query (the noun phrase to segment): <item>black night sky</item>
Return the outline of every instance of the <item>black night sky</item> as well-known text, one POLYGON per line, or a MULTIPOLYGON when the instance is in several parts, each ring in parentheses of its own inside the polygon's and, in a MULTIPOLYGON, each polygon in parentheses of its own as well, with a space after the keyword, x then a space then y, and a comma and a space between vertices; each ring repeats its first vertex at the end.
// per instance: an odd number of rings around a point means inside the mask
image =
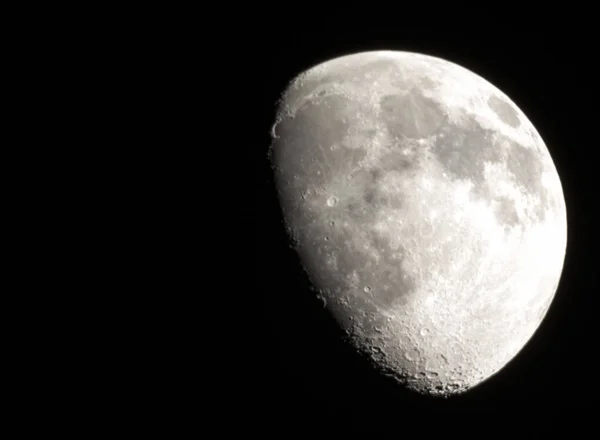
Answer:
POLYGON ((509 39, 483 35, 476 37, 450 33, 435 35, 428 33, 370 35, 353 32, 330 34, 318 31, 307 36, 291 33, 266 51, 268 62, 261 82, 256 163, 257 180, 256 225, 256 290, 262 299, 261 334, 253 354, 258 370, 256 403, 271 429, 299 426, 320 427, 342 417, 359 425, 380 424, 382 419, 411 417, 423 413, 520 413, 527 410, 542 415, 578 413, 592 407, 597 391, 596 370, 597 340, 592 338, 593 291, 598 293, 596 244, 598 219, 596 205, 600 199, 597 189, 598 110, 592 99, 599 78, 588 56, 593 46, 582 36, 538 33, 513 34, 509 39), (526 114, 543 138, 553 158, 562 182, 568 213, 568 244, 563 274, 554 302, 536 334, 514 360, 497 375, 463 395, 444 400, 418 397, 401 391, 389 380, 372 373, 356 355, 339 342, 339 331, 311 293, 284 236, 265 153, 270 142, 269 133, 274 120, 276 101, 288 82, 301 71, 337 56, 368 50, 405 50, 437 56, 459 64, 482 76, 507 94, 526 114))

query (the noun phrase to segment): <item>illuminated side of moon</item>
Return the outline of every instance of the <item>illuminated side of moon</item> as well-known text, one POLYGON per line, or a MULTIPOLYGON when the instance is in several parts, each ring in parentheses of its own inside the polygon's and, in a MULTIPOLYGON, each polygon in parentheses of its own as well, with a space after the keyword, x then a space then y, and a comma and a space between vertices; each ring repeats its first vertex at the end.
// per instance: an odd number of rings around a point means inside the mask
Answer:
POLYGON ((547 147, 527 117, 505 94, 476 74, 445 60, 414 53, 382 51, 355 54, 331 60, 306 71, 291 83, 281 99, 270 154, 284 217, 302 263, 330 309, 357 349, 371 353, 375 364, 409 388, 422 393, 449 395, 463 392, 497 373, 520 351, 539 326, 553 298, 561 275, 566 245, 566 209, 559 177, 547 147))

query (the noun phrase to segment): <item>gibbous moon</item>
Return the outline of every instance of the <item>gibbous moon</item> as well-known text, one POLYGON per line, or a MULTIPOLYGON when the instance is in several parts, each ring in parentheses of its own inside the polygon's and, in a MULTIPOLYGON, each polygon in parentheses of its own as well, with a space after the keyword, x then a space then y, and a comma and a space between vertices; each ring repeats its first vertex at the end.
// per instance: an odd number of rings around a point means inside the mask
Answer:
POLYGON ((418 393, 448 396, 466 391, 497 373, 519 352, 536 331, 555 294, 563 267, 567 228, 565 204, 559 177, 546 145, 530 121, 503 92, 473 72, 446 60, 410 52, 376 51, 340 57, 311 68, 293 80, 283 94, 273 129, 270 156, 283 215, 291 240, 314 287, 355 348, 370 355, 376 368, 418 393))

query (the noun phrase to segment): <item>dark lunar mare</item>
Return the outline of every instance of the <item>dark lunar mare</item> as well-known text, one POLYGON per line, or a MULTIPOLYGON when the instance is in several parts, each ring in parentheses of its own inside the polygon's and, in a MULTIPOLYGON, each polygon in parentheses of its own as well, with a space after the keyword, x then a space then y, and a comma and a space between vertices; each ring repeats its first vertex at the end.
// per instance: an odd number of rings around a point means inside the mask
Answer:
MULTIPOLYGON (((409 172, 413 166, 409 159, 394 151, 382 158, 380 168, 358 169, 341 189, 342 193, 336 195, 339 200, 338 205, 329 210, 325 206, 317 212, 308 211, 301 201, 303 196, 311 199, 313 191, 320 191, 330 186, 334 179, 345 179, 344 174, 358 168, 366 153, 365 149, 349 149, 342 146, 332 150, 331 146, 343 144, 344 138, 355 123, 351 109, 360 107, 357 103, 340 96, 329 96, 305 103, 293 117, 284 119, 276 127, 271 159, 276 171, 278 188, 283 208, 290 223, 290 228, 299 244, 299 252, 304 254, 307 262, 319 261, 314 273, 323 272, 324 260, 329 254, 335 254, 339 260, 339 273, 346 275, 358 268, 360 278, 374 285, 378 284, 369 280, 373 275, 365 269, 372 263, 372 258, 361 250, 352 249, 353 235, 362 231, 375 248, 381 251, 383 261, 391 261, 389 245, 369 229, 381 208, 402 209, 402 195, 384 192, 379 189, 379 182, 387 171, 409 172), (350 224, 348 231, 340 227, 342 219, 350 224)), ((373 289, 373 295, 380 295, 376 302, 385 307, 391 306, 395 294, 398 298, 413 290, 408 275, 402 273, 400 261, 395 269, 385 268, 382 276, 390 278, 390 284, 396 284, 396 293, 390 293, 373 289)), ((368 109, 362 109, 368 116, 368 109)))
POLYGON ((520 120, 517 113, 513 107, 507 102, 503 100, 496 96, 493 95, 488 98, 487 102, 489 107, 494 111, 503 122, 510 126, 514 128, 518 128, 521 124, 520 120))
POLYGON ((434 100, 425 96, 417 89, 413 88, 405 95, 386 95, 380 101, 380 106, 382 110, 382 117, 388 128, 390 134, 401 138, 418 139, 425 138, 435 133, 446 118, 444 112, 434 100))
MULTIPOLYGON (((529 149, 516 142, 502 136, 499 132, 484 128, 472 117, 466 116, 467 122, 459 127, 450 122, 437 102, 425 96, 418 89, 412 88, 407 95, 386 95, 380 101, 384 120, 390 134, 398 138, 419 139, 439 135, 432 150, 435 157, 452 178, 473 181, 475 195, 485 201, 494 200, 484 174, 484 162, 505 162, 508 169, 515 177, 515 181, 527 194, 540 199, 541 203, 534 209, 535 220, 543 221, 550 202, 547 189, 542 185, 542 175, 544 166, 536 149, 529 149), (503 152, 502 141, 509 143, 508 152, 503 152)), ((496 214, 500 223, 508 227, 516 225, 519 221, 513 200, 503 198, 496 200, 499 204, 496 214)), ((494 96, 488 100, 492 108, 504 122, 514 127, 520 124, 516 113, 509 104, 494 96)))
POLYGON ((271 159, 280 177, 278 185, 283 192, 295 198, 300 199, 303 191, 320 189, 330 182, 334 173, 338 171, 336 165, 344 164, 349 168, 358 164, 366 154, 365 149, 353 150, 352 156, 343 148, 332 149, 331 147, 342 143, 351 126, 356 122, 351 117, 342 115, 340 109, 357 107, 356 103, 340 96, 328 96, 304 104, 296 113, 294 117, 285 118, 278 123, 275 129, 275 138, 271 148, 271 159))
POLYGON ((415 289, 414 279, 402 270, 402 258, 394 259, 392 254, 405 254, 403 249, 393 250, 386 239, 373 232, 370 227, 381 208, 402 209, 402 195, 384 192, 379 189, 379 182, 388 171, 409 172, 413 166, 409 160, 398 153, 392 153, 383 158, 381 168, 359 169, 344 186, 341 194, 336 194, 340 202, 334 207, 311 211, 302 201, 303 195, 309 200, 315 192, 327 187, 344 172, 354 169, 366 154, 364 149, 353 150, 342 147, 332 150, 330 146, 342 143, 353 121, 343 109, 356 105, 340 96, 329 96, 306 104, 298 110, 294 118, 282 119, 276 128, 270 157, 275 171, 280 203, 296 250, 312 284, 323 293, 329 309, 357 347, 375 358, 384 356, 381 349, 364 347, 364 342, 377 333, 376 329, 383 327, 385 323, 380 310, 403 304, 415 289), (355 248, 356 234, 361 234, 382 256, 378 266, 366 250, 355 248), (327 269, 327 262, 332 256, 336 258, 337 270, 332 274, 327 269), (353 271, 357 272, 361 285, 355 286, 349 278, 353 271), (341 227, 342 220, 348 222, 348 228, 341 227), (370 292, 362 291, 365 285, 370 286, 370 292))
MULTIPOLYGON (((537 221, 544 221, 548 204, 548 192, 542 184, 542 175, 544 167, 536 150, 527 148, 516 142, 507 138, 503 139, 500 133, 482 127, 471 117, 464 127, 458 128, 447 123, 443 124, 438 133, 443 136, 438 138, 432 151, 439 162, 450 176, 456 179, 470 180, 474 185, 473 191, 476 196, 485 201, 495 200, 490 187, 493 183, 486 180, 484 173, 484 162, 494 162, 505 163, 508 170, 515 178, 516 184, 532 197, 540 199, 541 203, 536 208, 534 214, 537 221), (502 140, 509 144, 508 150, 503 152, 502 140), (497 141, 492 141, 495 135, 497 141)), ((513 200, 503 198, 498 200, 500 207, 496 214, 499 222, 507 226, 513 226, 519 222, 513 200)))
MULTIPOLYGON (((367 300, 358 296, 349 296, 344 283, 326 282, 320 283, 308 274, 315 269, 307 266, 298 249, 280 245, 280 250, 273 253, 273 262, 264 270, 277 272, 264 278, 270 280, 265 297, 265 310, 277 339, 270 341, 277 353, 283 368, 297 380, 305 377, 311 385, 297 385, 304 390, 309 389, 316 393, 327 392, 337 403, 340 414, 350 409, 375 418, 385 416, 390 409, 375 407, 371 403, 385 399, 401 399, 415 408, 430 404, 427 398, 413 391, 395 386, 398 381, 406 380, 398 370, 386 365, 386 355, 377 345, 365 346, 364 342, 369 335, 377 335, 377 329, 384 326, 381 316, 367 300), (343 306, 334 300, 338 297, 347 297, 347 303, 343 306), (321 295, 325 297, 325 301, 320 300, 321 295), (356 396, 362 397, 356 402, 356 396)), ((274 222, 265 226, 272 234, 289 237, 289 224, 274 222)), ((274 181, 270 187, 281 210, 284 204, 274 181)), ((297 245, 307 244, 306 235, 295 231, 297 245)), ((275 215, 265 218, 274 219, 282 217, 275 215)), ((294 392, 289 386, 286 392, 294 392)))

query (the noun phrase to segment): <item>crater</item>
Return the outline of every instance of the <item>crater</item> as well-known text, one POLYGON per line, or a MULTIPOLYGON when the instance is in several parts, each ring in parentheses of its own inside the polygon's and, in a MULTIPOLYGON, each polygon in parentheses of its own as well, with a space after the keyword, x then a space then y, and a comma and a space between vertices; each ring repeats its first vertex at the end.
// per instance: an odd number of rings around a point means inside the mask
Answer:
POLYGON ((521 124, 520 119, 516 111, 511 104, 500 98, 495 95, 493 95, 488 98, 487 102, 489 107, 497 114, 501 121, 510 126, 514 128, 518 128, 521 124))

